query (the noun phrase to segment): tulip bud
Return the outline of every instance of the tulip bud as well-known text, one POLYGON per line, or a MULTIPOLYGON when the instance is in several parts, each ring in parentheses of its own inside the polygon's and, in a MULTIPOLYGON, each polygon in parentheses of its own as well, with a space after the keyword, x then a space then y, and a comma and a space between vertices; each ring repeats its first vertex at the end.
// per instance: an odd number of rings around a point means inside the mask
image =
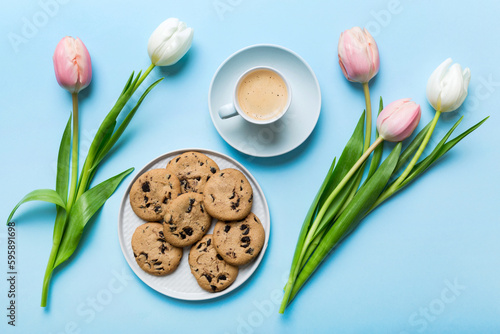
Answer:
POLYGON ((393 102, 384 108, 379 115, 377 121, 377 129, 381 137, 385 140, 393 142, 399 142, 409 137, 413 133, 419 122, 421 114, 420 106, 408 98, 402 99, 393 102))
POLYGON ((354 27, 341 33, 338 45, 338 53, 339 63, 345 76, 349 81, 361 83, 367 83, 378 73, 380 65, 379 54, 377 44, 369 32, 358 27, 354 27))
POLYGON ((176 18, 169 18, 160 24, 152 34, 150 37, 148 44, 148 53, 153 64, 157 66, 166 66, 173 65, 181 59, 189 49, 191 45, 193 37, 193 28, 187 28, 185 23, 180 21, 176 18))
POLYGON ((88 50, 80 39, 67 36, 62 38, 56 47, 53 57, 54 66, 56 78, 60 86, 72 93, 77 93, 88 86, 90 84, 92 77, 92 72, 91 59, 88 50))
POLYGON ((462 71, 462 67, 457 62, 450 67, 452 63, 452 59, 448 58, 440 65, 436 69, 431 75, 427 84, 427 98, 429 102, 436 110, 440 110, 442 112, 450 112, 459 108, 464 101, 468 93, 468 87, 471 75, 469 67, 462 71))

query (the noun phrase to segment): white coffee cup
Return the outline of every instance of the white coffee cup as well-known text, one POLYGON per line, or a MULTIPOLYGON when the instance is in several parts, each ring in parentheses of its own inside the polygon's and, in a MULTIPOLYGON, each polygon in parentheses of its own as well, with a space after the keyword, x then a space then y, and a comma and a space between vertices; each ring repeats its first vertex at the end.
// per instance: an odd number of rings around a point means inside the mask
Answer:
POLYGON ((233 101, 223 106, 218 110, 218 114, 221 119, 227 119, 239 115, 249 122, 256 124, 269 124, 278 120, 286 113, 289 108, 291 101, 291 92, 289 84, 283 75, 275 69, 268 66, 257 66, 245 71, 238 79, 233 91, 233 101))

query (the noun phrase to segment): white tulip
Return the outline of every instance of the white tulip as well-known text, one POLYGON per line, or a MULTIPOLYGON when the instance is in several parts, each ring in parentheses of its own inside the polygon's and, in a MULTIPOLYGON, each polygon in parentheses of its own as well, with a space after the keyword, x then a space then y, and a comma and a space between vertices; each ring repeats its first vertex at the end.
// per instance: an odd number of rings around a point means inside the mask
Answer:
POLYGON ((151 35, 148 44, 148 53, 152 63, 157 66, 166 66, 173 65, 181 59, 189 49, 191 45, 193 37, 193 28, 188 28, 185 23, 176 18, 169 18, 160 24, 151 35))
POLYGON ((456 63, 451 66, 452 62, 452 58, 448 58, 440 65, 436 69, 429 78, 427 85, 427 99, 434 108, 443 112, 448 112, 453 111, 460 107, 464 101, 468 93, 468 87, 471 75, 469 67, 462 70, 461 64, 456 63))

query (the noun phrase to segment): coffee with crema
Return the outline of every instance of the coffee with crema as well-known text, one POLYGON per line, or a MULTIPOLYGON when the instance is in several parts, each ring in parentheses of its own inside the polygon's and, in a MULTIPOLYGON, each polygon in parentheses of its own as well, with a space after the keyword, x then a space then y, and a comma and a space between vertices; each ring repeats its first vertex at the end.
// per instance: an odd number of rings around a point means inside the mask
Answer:
POLYGON ((287 105, 288 99, 288 93, 286 85, 284 81, 279 74, 271 70, 265 69, 256 69, 242 78, 237 89, 237 97, 239 105, 243 112, 250 118, 263 121, 270 120, 279 116, 283 113, 287 105))

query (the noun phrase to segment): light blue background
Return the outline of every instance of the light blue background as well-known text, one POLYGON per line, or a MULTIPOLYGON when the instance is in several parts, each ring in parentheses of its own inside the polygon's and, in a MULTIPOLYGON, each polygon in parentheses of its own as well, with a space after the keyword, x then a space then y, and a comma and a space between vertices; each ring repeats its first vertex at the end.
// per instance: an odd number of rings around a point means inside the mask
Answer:
POLYGON ((54 276, 48 309, 39 308, 42 280, 52 241, 54 206, 40 203, 25 205, 16 216, 18 244, 17 327, 7 326, 6 243, 5 228, 0 233, 0 332, 16 333, 200 332, 205 333, 496 333, 500 331, 500 288, 499 141, 500 44, 497 1, 358 1, 275 1, 225 0, 193 1, 60 1, 59 7, 49 7, 50 16, 43 14, 43 5, 36 1, 3 1, 0 16, 1 81, 0 142, 1 168, 0 217, 5 220, 11 208, 26 193, 36 188, 53 188, 55 181, 55 162, 60 138, 71 108, 71 96, 55 83, 51 56, 59 39, 66 35, 80 36, 92 55, 94 75, 91 86, 81 94, 81 150, 85 153, 93 134, 118 95, 131 70, 145 69, 149 64, 146 47, 150 33, 167 17, 179 17, 195 29, 194 43, 186 58, 177 66, 154 70, 147 82, 166 75, 166 79, 151 92, 114 151, 97 174, 96 183, 132 166, 138 169, 165 152, 186 147, 202 147, 223 152, 243 163, 259 181, 268 199, 272 217, 272 231, 267 254, 253 277, 240 290, 209 302, 183 302, 163 296, 142 283, 129 268, 121 252, 117 234, 117 215, 122 195, 132 176, 127 178, 89 226, 74 257, 54 276), (371 28, 381 53, 381 71, 370 86, 374 105, 381 94, 387 102, 409 96, 422 105, 422 125, 430 121, 434 113, 425 98, 425 85, 430 74, 447 56, 472 69, 469 97, 461 110, 440 119, 436 139, 462 115, 466 116, 457 134, 489 114, 491 118, 412 185, 371 214, 350 237, 324 263, 283 316, 279 316, 277 306, 304 215, 334 155, 338 156, 350 135, 364 106, 360 86, 345 81, 337 62, 337 43, 340 32, 355 25, 371 28), (206 99, 211 78, 221 61, 240 48, 258 43, 275 43, 296 51, 311 65, 321 85, 323 102, 320 120, 311 137, 295 151, 277 158, 256 159, 240 154, 223 141, 211 123, 206 99), (21 35, 26 20, 40 25, 16 50, 8 38, 14 34, 21 35), (100 300, 93 312, 91 300, 100 300))

